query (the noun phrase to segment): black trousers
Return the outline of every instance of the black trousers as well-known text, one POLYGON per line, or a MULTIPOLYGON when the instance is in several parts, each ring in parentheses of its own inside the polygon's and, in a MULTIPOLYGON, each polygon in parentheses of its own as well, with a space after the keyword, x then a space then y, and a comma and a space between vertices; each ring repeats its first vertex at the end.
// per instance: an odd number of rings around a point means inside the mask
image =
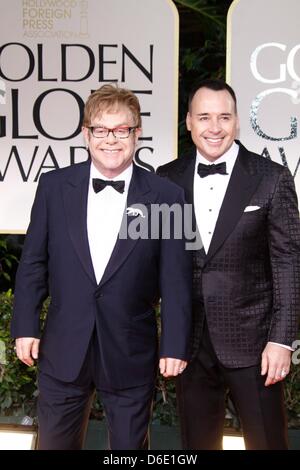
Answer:
POLYGON ((107 448, 113 450, 135 450, 148 448, 148 428, 151 415, 154 389, 154 383, 123 390, 111 390, 106 386, 102 390, 102 382, 99 350, 96 333, 94 333, 81 371, 77 379, 71 383, 62 382, 40 371, 38 379, 39 385, 38 409, 39 439, 38 449, 43 450, 78 450, 83 448, 91 406, 95 391, 100 392, 102 403, 105 411, 108 429, 108 443, 107 448))
POLYGON ((177 380, 176 384, 178 405, 181 427, 183 449, 195 450, 215 450, 222 449, 222 439, 224 427, 225 411, 225 397, 228 389, 240 416, 246 449, 269 450, 280 450, 288 448, 287 429, 284 407, 282 382, 266 387, 264 386, 265 378, 260 375, 261 368, 260 364, 245 368, 225 368, 218 360, 214 352, 206 325, 204 325, 203 339, 199 353, 177 380))

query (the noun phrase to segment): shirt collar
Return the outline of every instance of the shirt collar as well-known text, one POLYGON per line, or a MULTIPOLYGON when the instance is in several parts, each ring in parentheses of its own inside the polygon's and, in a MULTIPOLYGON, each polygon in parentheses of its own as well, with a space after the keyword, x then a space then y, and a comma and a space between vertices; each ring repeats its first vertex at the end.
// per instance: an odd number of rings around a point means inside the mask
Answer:
POLYGON ((103 175, 96 167, 92 161, 91 160, 90 175, 90 181, 91 183, 93 178, 100 178, 104 180, 108 180, 112 181, 119 180, 124 180, 125 184, 124 193, 129 191, 128 190, 131 179, 133 171, 133 164, 132 164, 121 173, 117 176, 113 178, 109 178, 103 175))

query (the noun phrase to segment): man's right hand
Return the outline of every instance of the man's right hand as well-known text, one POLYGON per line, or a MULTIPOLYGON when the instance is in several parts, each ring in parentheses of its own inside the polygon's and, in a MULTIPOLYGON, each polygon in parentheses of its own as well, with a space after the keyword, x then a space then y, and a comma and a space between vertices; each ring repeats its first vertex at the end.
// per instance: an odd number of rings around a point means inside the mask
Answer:
POLYGON ((17 338, 15 342, 16 353, 18 358, 24 363, 29 366, 33 366, 34 364, 34 360, 38 359, 40 339, 29 337, 25 337, 23 338, 17 338))

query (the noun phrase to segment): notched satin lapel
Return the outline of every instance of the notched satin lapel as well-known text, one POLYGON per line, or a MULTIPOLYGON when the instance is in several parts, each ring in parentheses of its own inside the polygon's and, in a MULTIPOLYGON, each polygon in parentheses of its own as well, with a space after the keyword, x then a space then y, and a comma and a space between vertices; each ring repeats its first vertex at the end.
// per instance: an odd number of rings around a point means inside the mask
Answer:
POLYGON ((64 201, 69 233, 76 252, 85 270, 92 281, 96 283, 89 247, 87 229, 87 204, 89 180, 89 175, 90 165, 86 164, 80 174, 66 182, 64 186, 63 193, 64 201))
MULTIPOLYGON (((146 179, 141 175, 141 171, 138 167, 134 165, 133 173, 129 189, 124 213, 122 223, 128 226, 132 219, 133 218, 126 215, 126 208, 141 204, 147 206, 148 216, 150 213, 150 205, 156 201, 156 193, 153 192, 146 179)), ((133 239, 129 238, 123 239, 118 238, 102 278, 99 285, 100 287, 109 280, 121 266, 123 264, 134 248, 139 239, 133 239)))
POLYGON ((241 150, 235 164, 220 211, 219 215, 206 259, 206 263, 213 256, 234 229, 250 200, 257 188, 263 176, 256 174, 251 174, 248 170, 247 159, 252 157, 247 157, 241 150))

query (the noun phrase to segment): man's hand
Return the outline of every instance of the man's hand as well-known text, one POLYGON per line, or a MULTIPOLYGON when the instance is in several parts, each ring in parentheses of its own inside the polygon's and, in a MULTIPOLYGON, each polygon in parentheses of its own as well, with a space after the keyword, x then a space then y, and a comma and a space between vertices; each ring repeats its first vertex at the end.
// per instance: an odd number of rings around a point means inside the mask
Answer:
POLYGON ((291 358, 291 351, 277 344, 267 343, 267 344, 262 354, 261 369, 261 375, 267 374, 265 385, 266 386, 272 385, 279 381, 283 380, 289 372, 290 368, 291 358))
POLYGON ((179 375, 183 372, 187 365, 187 362, 179 359, 171 358, 161 358, 159 362, 159 366, 160 372, 165 378, 179 375))
POLYGON ((34 364, 34 360, 38 359, 39 347, 40 339, 28 337, 23 337, 25 338, 17 338, 15 342, 16 346, 15 347, 18 358, 24 363, 29 366, 33 366, 34 364))

